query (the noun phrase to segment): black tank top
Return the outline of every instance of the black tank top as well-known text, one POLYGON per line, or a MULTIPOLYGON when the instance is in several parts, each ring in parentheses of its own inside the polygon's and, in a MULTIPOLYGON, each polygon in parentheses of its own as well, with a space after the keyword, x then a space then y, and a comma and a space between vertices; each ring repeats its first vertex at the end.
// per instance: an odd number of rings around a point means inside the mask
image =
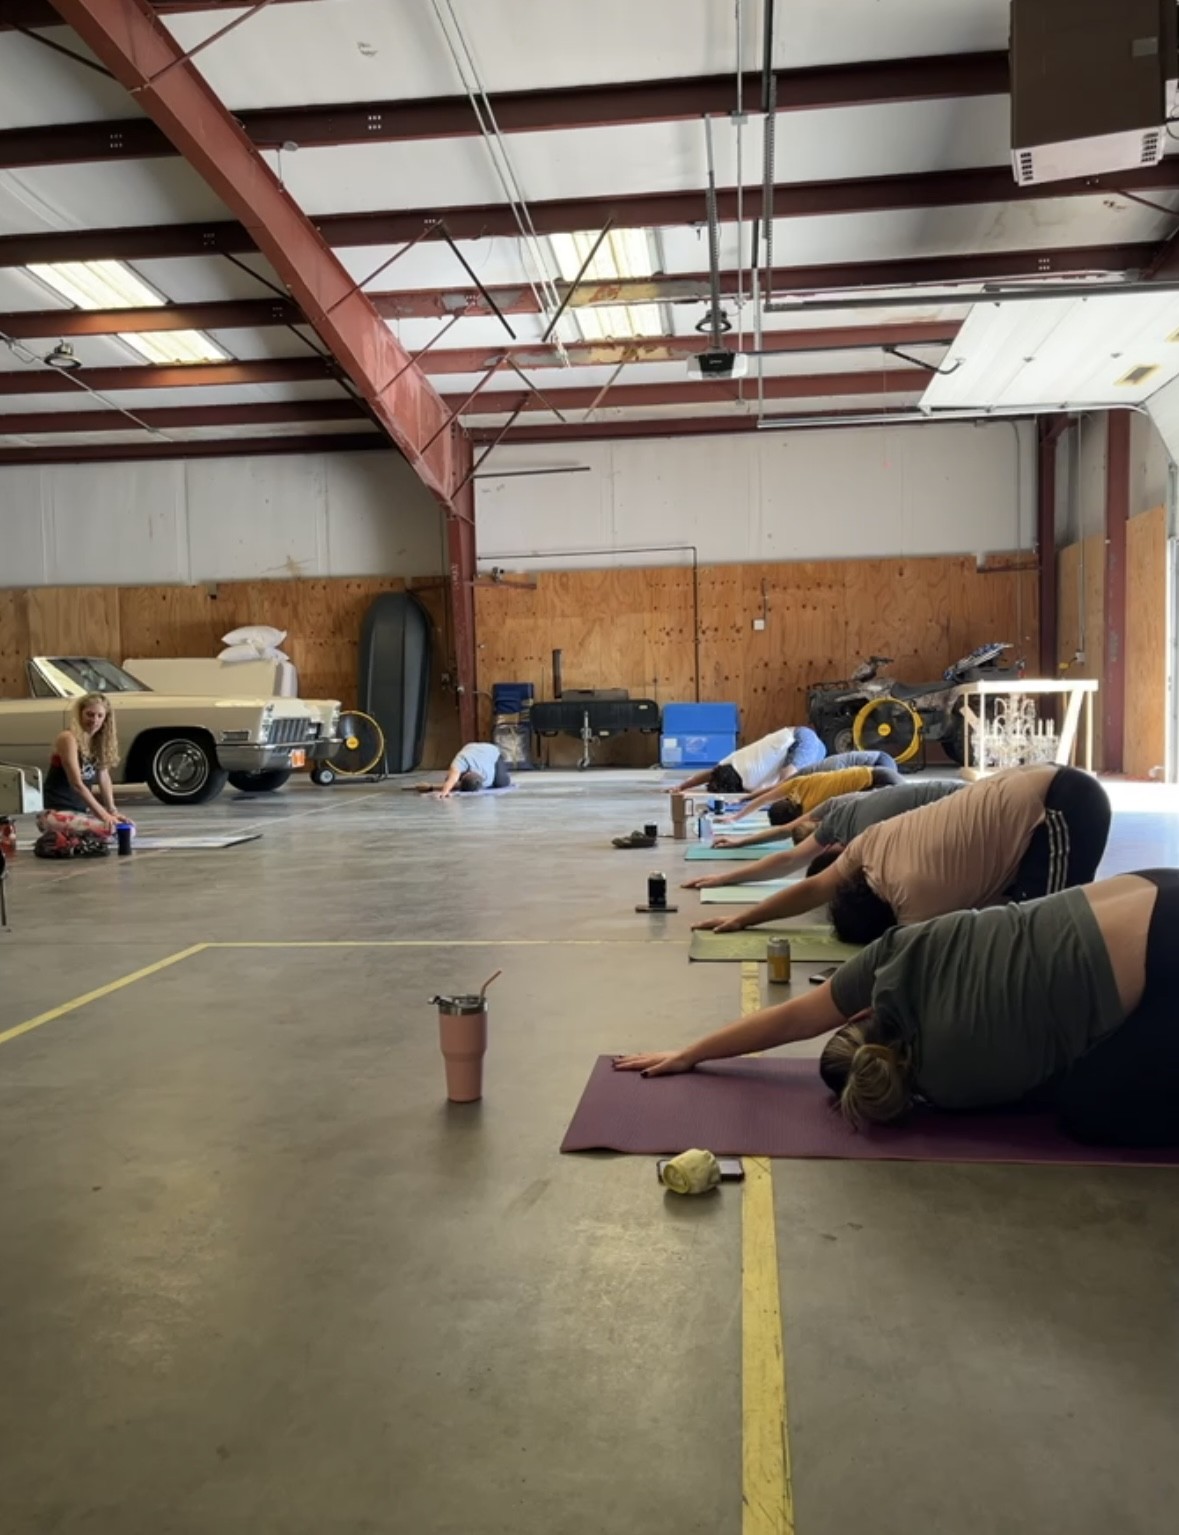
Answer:
MULTIPOLYGON (((84 815, 92 814, 91 808, 71 783, 59 755, 54 753, 43 786, 43 800, 46 810, 62 810, 84 815)), ((94 761, 82 756, 80 762, 82 780, 87 787, 92 789, 98 778, 99 770, 94 761)))

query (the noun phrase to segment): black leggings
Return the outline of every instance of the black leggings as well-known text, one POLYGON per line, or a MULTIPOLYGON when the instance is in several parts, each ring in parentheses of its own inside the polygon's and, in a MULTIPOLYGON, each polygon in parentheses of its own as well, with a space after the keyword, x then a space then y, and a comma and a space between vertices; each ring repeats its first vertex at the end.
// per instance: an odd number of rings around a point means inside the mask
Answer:
POLYGON ((1079 1059, 1060 1086, 1057 1103, 1062 1128, 1076 1139, 1086 1143, 1157 1148, 1179 1145, 1179 903, 1179 870, 1135 871, 1158 888, 1148 933, 1145 989, 1139 1006, 1119 1027, 1079 1059))
POLYGON ((502 750, 496 764, 492 783, 487 787, 495 789, 506 787, 512 782, 505 757, 502 750))
POLYGON ((1035 831, 1005 897, 1010 901, 1023 902, 1093 881, 1105 850, 1111 822, 1111 808, 1105 791, 1095 777, 1067 765, 1058 769, 1045 799, 1046 819, 1035 831))

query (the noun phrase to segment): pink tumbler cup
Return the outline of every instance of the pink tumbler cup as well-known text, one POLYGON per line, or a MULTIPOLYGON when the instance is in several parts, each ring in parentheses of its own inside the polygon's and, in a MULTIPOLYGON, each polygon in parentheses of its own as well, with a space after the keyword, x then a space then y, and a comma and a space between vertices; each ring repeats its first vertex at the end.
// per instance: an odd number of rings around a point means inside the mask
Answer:
POLYGON ((482 1099, 483 1061, 487 1046, 487 1006, 485 995, 473 994, 449 997, 437 996, 430 999, 438 1007, 440 1043, 445 1065, 447 1096, 451 1102, 466 1103, 482 1099))

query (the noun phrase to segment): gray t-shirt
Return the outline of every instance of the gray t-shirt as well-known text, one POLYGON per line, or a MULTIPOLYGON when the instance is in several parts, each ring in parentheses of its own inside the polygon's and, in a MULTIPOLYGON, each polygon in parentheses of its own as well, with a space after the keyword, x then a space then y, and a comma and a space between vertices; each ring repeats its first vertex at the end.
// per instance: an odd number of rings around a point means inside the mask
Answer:
POLYGON ((1084 892, 1077 888, 1025 903, 952 914, 889 932, 841 966, 831 981, 833 1001, 846 1019, 870 1007, 886 1033, 898 1034, 913 1050, 917 1092, 939 1107, 965 1109, 1014 1103, 1064 1071, 1123 1021, 1124 1015, 1106 945, 1084 892))
POLYGON ((830 801, 824 808, 822 819, 814 834, 817 841, 824 846, 838 844, 845 847, 858 835, 871 826, 944 798, 968 786, 958 780, 922 780, 840 797, 830 801))
POLYGON ((501 755, 501 749, 492 743, 468 743, 462 747, 451 764, 452 769, 457 769, 460 773, 472 771, 479 775, 485 788, 493 782, 497 764, 501 755))

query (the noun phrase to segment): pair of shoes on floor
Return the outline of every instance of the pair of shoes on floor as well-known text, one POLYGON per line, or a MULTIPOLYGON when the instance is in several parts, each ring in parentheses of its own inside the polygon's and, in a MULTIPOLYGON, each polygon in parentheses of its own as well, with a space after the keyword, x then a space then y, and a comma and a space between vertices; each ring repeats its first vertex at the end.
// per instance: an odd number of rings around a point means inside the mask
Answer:
POLYGON ((627 836, 612 838, 612 846, 618 849, 653 848, 657 843, 657 838, 649 835, 639 830, 635 830, 627 836))

